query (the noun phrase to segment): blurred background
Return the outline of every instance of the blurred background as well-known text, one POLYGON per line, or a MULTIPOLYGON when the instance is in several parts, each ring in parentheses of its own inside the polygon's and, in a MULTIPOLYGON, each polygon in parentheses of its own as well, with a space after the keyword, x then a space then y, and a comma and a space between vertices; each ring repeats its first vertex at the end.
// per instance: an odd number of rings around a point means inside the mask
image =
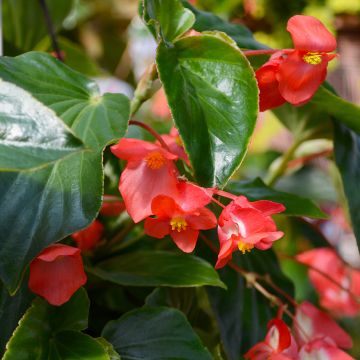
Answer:
MULTIPOLYGON (((138 0, 46 0, 58 38, 60 48, 66 64, 86 75, 97 79, 102 92, 121 92, 131 97, 136 84, 148 65, 154 61, 156 44, 153 38, 138 16, 138 0)), ((245 25, 253 32, 257 40, 273 48, 292 48, 291 38, 285 30, 288 18, 296 14, 317 16, 337 37, 339 58, 330 63, 328 79, 340 95, 360 105, 360 0, 192 0, 192 4, 200 9, 212 12, 228 21, 245 25)), ((308 219, 281 219, 287 235, 285 239, 275 245, 281 252, 292 255, 306 249, 312 244, 328 241, 336 247, 345 260, 354 267, 360 268, 360 261, 351 229, 339 173, 332 159, 332 150, 331 132, 323 131, 320 136, 316 136, 300 146, 284 177, 276 184, 276 188, 310 198, 329 214, 329 220, 315 221, 308 219)), ((4 55, 13 56, 33 50, 53 52, 42 10, 38 0, 2 0, 4 55)), ((236 177, 246 180, 264 176, 292 142, 292 123, 291 114, 284 120, 281 111, 260 113, 256 130, 247 156, 236 177)), ((160 132, 168 132, 172 126, 171 118, 164 93, 160 89, 151 100, 146 103, 136 117, 149 123, 160 132)), ((297 264, 284 260, 282 264, 286 273, 296 282, 297 299, 316 298, 315 293, 308 281, 305 269, 297 264)), ((342 322, 353 335, 360 332, 358 318, 342 319, 342 322)), ((105 167, 108 183, 114 182, 113 191, 117 191, 118 174, 113 174, 110 167, 105 167)), ((143 138, 147 136, 141 130, 130 128, 128 136, 143 138)), ((360 354, 359 339, 354 347, 354 354, 360 354)), ((321 118, 312 120, 321 122, 321 118)))

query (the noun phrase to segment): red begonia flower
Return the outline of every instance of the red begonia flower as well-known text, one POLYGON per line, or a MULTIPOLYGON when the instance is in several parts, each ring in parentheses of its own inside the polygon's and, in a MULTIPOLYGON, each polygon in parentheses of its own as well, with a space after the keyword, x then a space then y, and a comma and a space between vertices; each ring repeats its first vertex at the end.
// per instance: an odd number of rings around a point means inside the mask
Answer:
POLYGON ((61 305, 67 302, 71 297, 80 287, 86 283, 87 278, 84 272, 80 249, 62 244, 54 244, 45 249, 31 262, 30 267, 29 287, 31 291, 47 300, 52 305, 61 305))
POLYGON ((208 209, 204 207, 211 201, 211 195, 208 190, 189 183, 180 182, 178 186, 178 192, 174 198, 164 195, 160 195, 154 198, 152 202, 152 211, 156 218, 147 218, 144 225, 145 233, 150 236, 157 238, 162 238, 167 235, 171 236, 177 246, 183 251, 188 253, 194 250, 200 230, 207 230, 215 227, 217 223, 215 215, 208 209))
POLYGON ((337 347, 335 343, 331 340, 327 338, 328 339, 318 339, 310 342, 302 346, 299 353, 299 360, 321 359, 322 360, 356 360, 352 357, 337 347))
POLYGON ((272 319, 268 324, 268 331, 266 335, 265 340, 253 346, 244 356, 245 359, 254 360, 263 360, 267 359, 278 360, 291 360, 297 358, 298 352, 297 345, 289 329, 285 323, 280 319, 272 319))
POLYGON ((119 185, 119 189, 125 203, 127 211, 134 221, 136 223, 142 220, 152 214, 151 207, 152 200, 159 194, 171 196, 177 191, 177 171, 173 161, 177 159, 177 156, 169 152, 160 146, 146 141, 135 139, 121 139, 118 144, 111 147, 113 154, 122 159, 127 161, 127 165, 121 175, 119 185))
POLYGON ((264 111, 278 106, 286 102, 296 105, 300 105, 310 100, 320 85, 326 78, 328 62, 336 56, 335 54, 328 54, 336 49, 336 39, 324 26, 318 19, 310 16, 297 15, 289 18, 287 29, 290 33, 294 44, 295 50, 285 50, 277 52, 271 57, 269 61, 262 66, 256 71, 256 75, 260 91, 260 111, 264 111))
POLYGON ((158 91, 157 91, 153 98, 151 108, 152 113, 156 116, 162 118, 169 119, 171 118, 171 114, 166 97, 165 92, 163 88, 162 88, 158 91))
POLYGON ((220 243, 220 249, 217 262, 215 266, 218 269, 224 266, 232 257, 232 253, 238 248, 243 254, 255 247, 261 250, 265 250, 271 247, 273 242, 279 239, 283 236, 283 232, 277 230, 275 222, 272 220, 271 215, 284 211, 285 207, 281 204, 275 202, 264 200, 249 202, 245 196, 240 196, 226 206, 219 218, 218 234, 220 243))
POLYGON ((347 349, 352 347, 352 339, 330 316, 318 309, 309 302, 304 302, 299 306, 297 307, 295 319, 296 319, 294 330, 295 337, 299 345, 301 346, 311 341, 317 340, 331 339, 337 347, 347 349))
POLYGON ((188 157, 184 149, 183 144, 178 131, 174 126, 170 131, 169 135, 165 134, 166 135, 161 135, 162 138, 168 146, 172 153, 176 155, 180 158, 184 160, 188 166, 190 166, 190 162, 188 157))
POLYGON ((121 199, 120 201, 118 197, 110 195, 104 195, 103 198, 103 202, 102 206, 100 210, 100 214, 104 216, 117 216, 121 214, 122 212, 126 210, 125 203, 121 199))
POLYGON ((90 250, 97 245, 97 244, 101 239, 104 229, 103 225, 102 224, 99 220, 94 220, 90 225, 89 227, 80 231, 73 233, 71 236, 77 244, 77 247, 84 251, 90 250))
POLYGON ((318 248, 300 254, 296 256, 297 260, 305 264, 310 265, 324 273, 336 282, 349 290, 347 291, 338 286, 332 281, 315 270, 310 268, 309 273, 310 281, 319 293, 320 299, 320 304, 325 308, 331 310, 334 314, 339 315, 354 316, 360 312, 360 304, 348 293, 350 292, 355 295, 360 296, 360 271, 352 269, 344 264, 334 250, 329 248, 318 248))

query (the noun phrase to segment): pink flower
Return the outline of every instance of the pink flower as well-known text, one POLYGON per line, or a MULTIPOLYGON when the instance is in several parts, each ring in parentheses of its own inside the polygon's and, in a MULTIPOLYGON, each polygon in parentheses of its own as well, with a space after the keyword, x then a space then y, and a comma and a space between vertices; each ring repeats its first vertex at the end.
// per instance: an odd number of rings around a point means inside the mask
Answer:
POLYGON ((224 266, 232 257, 232 253, 238 248, 243 254, 255 247, 261 250, 265 250, 271 247, 273 242, 279 239, 283 236, 283 232, 277 230, 275 222, 272 220, 271 215, 284 211, 285 207, 281 204, 275 202, 264 200, 249 202, 245 196, 240 196, 235 198, 222 212, 219 218, 218 234, 220 243, 220 250, 215 268, 219 269, 224 266))
POLYGON ((103 225, 102 224, 99 220, 95 220, 91 223, 89 227, 80 231, 73 233, 71 236, 77 244, 77 247, 84 251, 90 250, 96 246, 97 244, 101 239, 104 229, 103 225))
POLYGON ((152 112, 155 116, 166 119, 170 119, 171 118, 171 114, 163 87, 159 91, 157 91, 153 98, 151 109, 152 112))
POLYGON ((189 159, 184 149, 183 144, 178 131, 174 126, 170 131, 169 135, 161 135, 162 138, 168 146, 171 152, 176 155, 180 158, 184 160, 188 166, 191 166, 190 163, 189 159))
POLYGON ((298 352, 297 345, 289 329, 285 323, 280 319, 272 319, 268 324, 268 331, 264 341, 257 344, 250 349, 244 356, 245 359, 254 360, 264 360, 268 359, 277 360, 291 360, 297 358, 298 352))
POLYGON ((173 197, 164 195, 160 195, 154 198, 151 205, 152 212, 157 218, 147 218, 144 225, 145 233, 150 236, 157 238, 162 238, 167 235, 171 236, 177 246, 183 251, 188 253, 194 250, 200 230, 207 230, 215 227, 217 223, 215 215, 208 209, 204 207, 211 201, 211 194, 208 190, 189 183, 181 182, 178 185, 178 193, 173 197))
POLYGON ((127 161, 127 166, 122 172, 119 185, 119 189, 125 203, 127 211, 134 221, 136 223, 142 220, 152 214, 151 207, 151 202, 156 196, 160 195, 172 196, 177 190, 177 171, 173 161, 177 159, 177 156, 169 152, 160 146, 146 141, 134 139, 121 139, 118 144, 111 147, 113 154, 120 158, 127 161))
POLYGON ((299 360, 309 360, 314 359, 314 360, 318 359, 325 360, 355 360, 355 359, 337 347, 333 341, 329 339, 317 339, 306 344, 300 349, 299 356, 299 360))
POLYGON ((309 302, 303 302, 297 309, 295 317, 294 330, 295 337, 299 345, 301 346, 307 343, 315 340, 332 341, 335 346, 347 349, 352 347, 352 339, 330 316, 318 309, 309 302))
POLYGON ((301 262, 317 269, 326 274, 336 282, 349 290, 347 291, 338 286, 332 281, 315 270, 309 268, 309 277, 312 284, 319 293, 321 305, 338 315, 354 316, 360 311, 360 305, 349 293, 349 291, 355 295, 360 296, 360 271, 352 269, 344 264, 334 250, 329 248, 318 248, 299 254, 296 258, 301 262))
POLYGON ((310 100, 318 88, 326 78, 328 62, 336 56, 335 54, 328 54, 336 49, 336 39, 324 26, 318 19, 310 16, 297 15, 289 18, 287 29, 290 33, 294 44, 295 49, 278 51, 262 66, 256 71, 256 75, 260 91, 260 111, 264 111, 278 106, 286 102, 296 105, 300 105, 310 100))
POLYGON ((45 249, 31 262, 30 267, 29 287, 31 291, 47 300, 50 304, 59 306, 68 301, 71 297, 80 287, 86 283, 87 279, 83 269, 83 265, 80 253, 80 249, 62 244, 54 244, 45 249))

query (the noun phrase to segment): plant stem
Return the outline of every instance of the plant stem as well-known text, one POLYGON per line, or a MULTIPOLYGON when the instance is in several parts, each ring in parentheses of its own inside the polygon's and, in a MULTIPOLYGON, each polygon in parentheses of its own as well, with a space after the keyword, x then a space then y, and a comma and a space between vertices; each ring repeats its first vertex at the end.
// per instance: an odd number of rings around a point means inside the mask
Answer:
POLYGON ((269 172, 269 173, 265 181, 266 182, 268 186, 272 186, 285 172, 287 170, 288 164, 292 159, 294 155, 295 152, 302 143, 304 141, 302 138, 298 138, 300 139, 295 140, 288 150, 283 154, 280 160, 280 162, 273 171, 269 172))
POLYGON ((51 39, 53 49, 56 55, 56 58, 61 61, 64 61, 63 55, 62 55, 56 35, 55 28, 50 14, 49 9, 46 3, 46 0, 39 0, 40 5, 44 14, 44 16, 49 35, 51 39))
POLYGON ((170 148, 168 146, 162 138, 159 133, 158 133, 148 125, 142 122, 135 120, 130 120, 129 123, 129 125, 133 125, 138 126, 143 128, 156 138, 160 143, 167 151, 171 152, 170 148))
POLYGON ((132 117, 139 109, 143 102, 147 100, 152 96, 153 92, 153 83, 156 79, 158 75, 157 72, 156 65, 152 63, 147 69, 144 74, 141 78, 134 93, 134 97, 131 102, 130 111, 130 117, 132 117))

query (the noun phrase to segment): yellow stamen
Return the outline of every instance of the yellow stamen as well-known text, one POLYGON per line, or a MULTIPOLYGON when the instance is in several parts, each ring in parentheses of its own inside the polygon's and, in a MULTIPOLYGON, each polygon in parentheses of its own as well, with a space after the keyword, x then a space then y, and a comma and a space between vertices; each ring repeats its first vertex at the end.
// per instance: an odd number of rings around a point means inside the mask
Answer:
POLYGON ((244 253, 249 252, 255 247, 253 246, 255 245, 246 243, 240 242, 238 242, 238 246, 239 250, 243 253, 241 254, 246 254, 244 253))
POLYGON ((183 146, 183 143, 180 137, 181 136, 176 136, 175 139, 176 144, 181 147, 183 146))
POLYGON ((307 63, 313 65, 317 65, 321 63, 322 61, 322 59, 321 54, 314 52, 309 52, 303 56, 303 60, 307 63))
POLYGON ((147 165, 150 169, 155 170, 159 169, 165 164, 166 160, 165 157, 159 152, 158 151, 155 151, 150 153, 145 157, 146 166, 147 165))
POLYGON ((180 232, 186 229, 188 225, 184 218, 180 217, 176 217, 171 219, 170 223, 172 230, 176 230, 176 231, 180 232))

